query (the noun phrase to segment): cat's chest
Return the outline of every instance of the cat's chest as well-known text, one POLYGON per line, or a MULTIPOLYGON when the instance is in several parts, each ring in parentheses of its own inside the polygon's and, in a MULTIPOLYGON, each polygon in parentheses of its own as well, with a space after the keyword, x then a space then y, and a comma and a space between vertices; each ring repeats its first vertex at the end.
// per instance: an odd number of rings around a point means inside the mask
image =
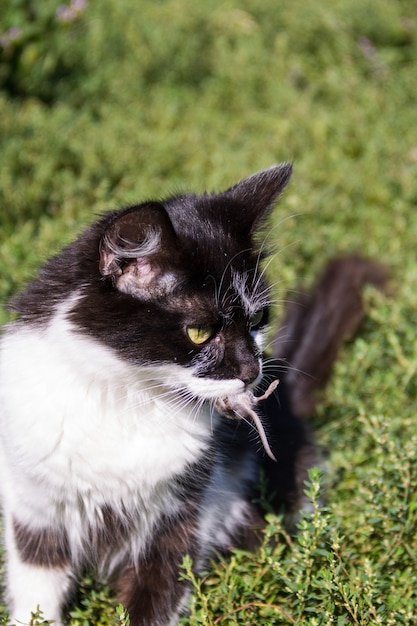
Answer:
POLYGON ((95 410, 80 411, 76 419, 65 425, 61 432, 57 433, 58 443, 56 450, 51 449, 48 463, 54 466, 57 475, 69 476, 74 488, 78 491, 88 490, 92 487, 107 493, 114 492, 120 495, 138 490, 142 493, 160 483, 170 480, 172 476, 180 475, 188 465, 197 461, 204 452, 207 444, 207 437, 203 429, 187 428, 192 422, 192 416, 188 410, 183 408, 181 412, 174 414, 170 404, 163 401, 141 400, 139 408, 126 407, 122 409, 112 406, 102 407, 98 400, 95 410))
POLYGON ((135 370, 118 361, 111 353, 85 338, 69 337, 62 333, 58 337, 33 331, 13 334, 6 339, 3 366, 2 385, 7 387, 3 409, 2 428, 5 448, 13 459, 25 459, 25 471, 40 482, 47 481, 52 488, 83 493, 94 491, 105 494, 117 493, 119 498, 136 491, 145 492, 181 473, 205 453, 211 434, 211 419, 207 408, 196 409, 194 404, 178 398, 178 394, 157 380, 150 369, 135 370), (25 390, 20 384, 25 379, 25 390))

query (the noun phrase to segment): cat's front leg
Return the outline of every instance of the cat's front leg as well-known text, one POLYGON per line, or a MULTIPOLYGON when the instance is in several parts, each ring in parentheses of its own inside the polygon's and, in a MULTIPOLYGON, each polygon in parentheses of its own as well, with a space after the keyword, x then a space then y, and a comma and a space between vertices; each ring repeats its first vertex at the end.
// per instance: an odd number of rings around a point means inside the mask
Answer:
POLYGON ((150 562, 138 570, 132 563, 125 568, 119 580, 119 599, 126 608, 128 612, 131 626, 175 626, 182 612, 186 607, 190 592, 189 585, 179 579, 181 560, 175 563, 175 577, 169 572, 167 576, 159 568, 153 567, 150 562))
POLYGON ((6 521, 5 533, 7 557, 7 590, 10 619, 11 623, 26 624, 31 623, 31 615, 38 607, 42 612, 44 619, 53 621, 56 626, 62 625, 61 616, 62 607, 68 599, 73 585, 73 580, 66 541, 52 529, 32 530, 10 517, 6 521))
POLYGON ((119 598, 128 611, 131 626, 174 626, 187 603, 190 590, 188 583, 180 580, 180 567, 184 556, 188 554, 195 560, 197 555, 196 543, 194 534, 195 528, 194 518, 183 519, 164 521, 146 553, 137 563, 129 562, 120 572, 116 585, 119 598))

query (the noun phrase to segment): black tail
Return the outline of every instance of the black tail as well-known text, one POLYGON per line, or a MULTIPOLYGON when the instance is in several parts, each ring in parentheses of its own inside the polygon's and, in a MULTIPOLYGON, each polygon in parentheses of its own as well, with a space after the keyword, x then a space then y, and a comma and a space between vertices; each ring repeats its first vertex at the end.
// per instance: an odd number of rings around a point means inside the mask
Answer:
POLYGON ((274 347, 273 357, 287 366, 285 380, 292 410, 297 416, 304 417, 312 414, 317 401, 317 391, 323 390, 330 377, 333 365, 344 340, 355 333, 365 313, 362 296, 362 289, 367 283, 383 289, 387 281, 387 274, 384 267, 374 261, 358 256, 348 256, 331 260, 325 268, 311 292, 303 292, 288 304, 274 347))
POLYGON ((278 463, 267 458, 263 461, 275 510, 283 506, 294 513, 301 505, 305 480, 307 476, 308 469, 319 462, 312 434, 304 418, 313 412, 318 398, 318 392, 323 390, 331 375, 333 365, 343 341, 357 330, 365 312, 362 296, 363 287, 368 283, 382 289, 388 280, 386 270, 380 264, 359 256, 349 256, 331 260, 313 288, 309 292, 302 291, 288 305, 276 337, 272 360, 267 362, 268 379, 279 378, 280 384, 276 393, 261 403, 265 416, 269 441, 278 463))

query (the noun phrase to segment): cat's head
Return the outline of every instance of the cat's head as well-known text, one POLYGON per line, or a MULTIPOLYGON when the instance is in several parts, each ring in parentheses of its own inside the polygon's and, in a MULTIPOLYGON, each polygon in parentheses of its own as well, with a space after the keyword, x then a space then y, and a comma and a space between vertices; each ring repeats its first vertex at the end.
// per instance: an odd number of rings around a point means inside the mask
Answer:
POLYGON ((159 202, 149 202, 107 214, 66 251, 70 259, 58 256, 48 271, 57 281, 56 272, 78 260, 78 296, 68 316, 77 329, 110 347, 124 360, 134 365, 156 369, 164 375, 166 384, 184 388, 197 397, 212 398, 229 393, 239 393, 259 379, 261 367, 262 333, 268 320, 269 293, 260 261, 263 253, 255 243, 256 232, 290 178, 291 165, 281 164, 257 173, 224 192, 199 195, 184 194, 159 202))

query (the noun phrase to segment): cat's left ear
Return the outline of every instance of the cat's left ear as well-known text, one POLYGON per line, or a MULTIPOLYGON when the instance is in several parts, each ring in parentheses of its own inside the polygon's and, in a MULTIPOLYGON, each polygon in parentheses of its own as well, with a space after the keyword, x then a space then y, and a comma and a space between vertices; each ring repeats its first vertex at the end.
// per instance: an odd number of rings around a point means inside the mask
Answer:
POLYGON ((266 217, 268 212, 273 206, 287 184, 292 174, 292 163, 282 163, 260 171, 241 181, 224 193, 229 196, 238 201, 245 209, 244 213, 239 216, 240 221, 245 220, 245 225, 251 234, 254 232, 262 219, 266 217))
POLYGON ((177 264, 179 249, 174 230, 170 219, 163 206, 155 201, 122 210, 108 225, 100 244, 100 252, 99 269, 102 276, 109 279, 118 290, 124 293, 147 299, 154 296, 163 295, 170 292, 177 282, 178 277, 175 268, 177 264))

